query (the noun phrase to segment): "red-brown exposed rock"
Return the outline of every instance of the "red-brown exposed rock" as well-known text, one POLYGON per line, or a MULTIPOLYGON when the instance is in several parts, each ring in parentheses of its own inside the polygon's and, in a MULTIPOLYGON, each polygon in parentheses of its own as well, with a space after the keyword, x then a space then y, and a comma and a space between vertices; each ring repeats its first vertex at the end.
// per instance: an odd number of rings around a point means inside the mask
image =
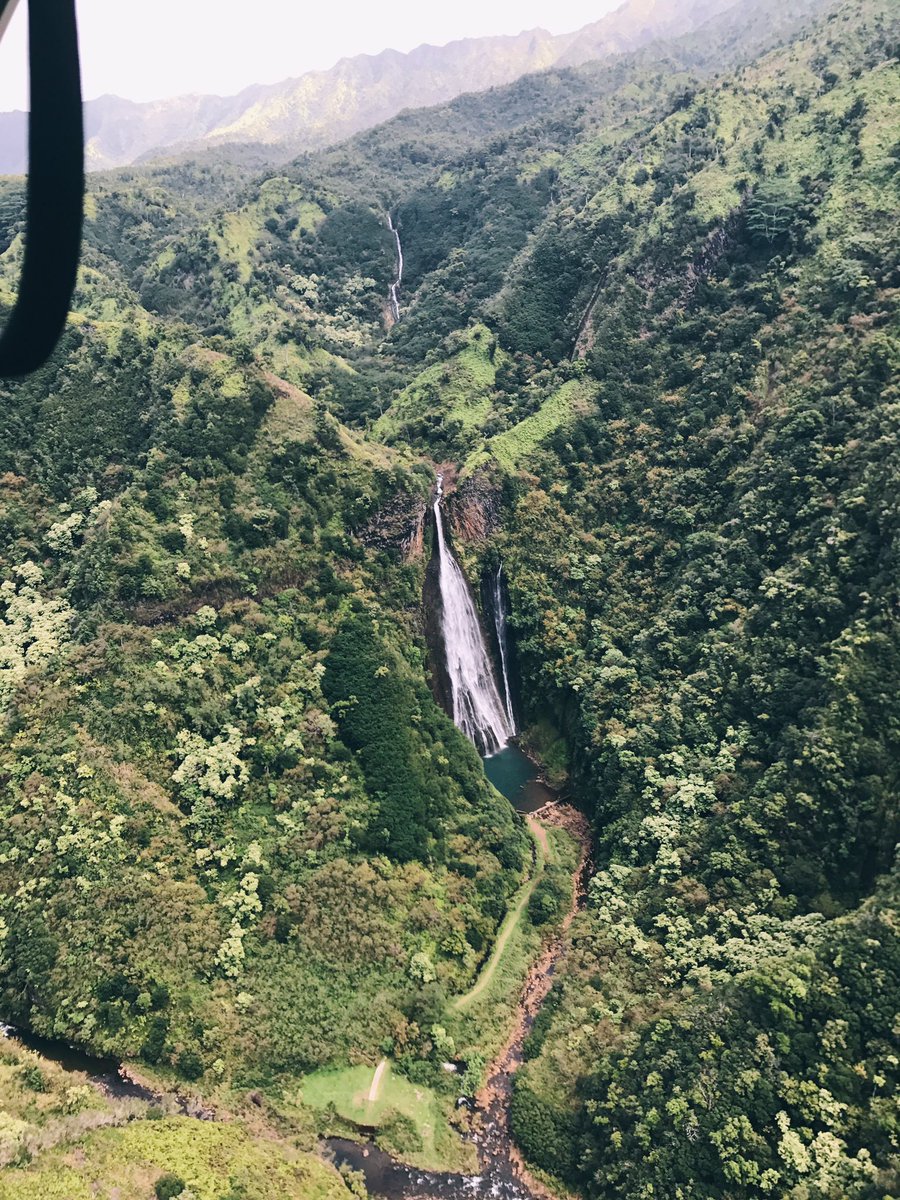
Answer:
POLYGON ((487 472, 479 471, 463 481, 448 499, 446 507, 453 536, 465 542, 481 542, 492 536, 501 524, 501 499, 500 488, 490 477, 487 472))

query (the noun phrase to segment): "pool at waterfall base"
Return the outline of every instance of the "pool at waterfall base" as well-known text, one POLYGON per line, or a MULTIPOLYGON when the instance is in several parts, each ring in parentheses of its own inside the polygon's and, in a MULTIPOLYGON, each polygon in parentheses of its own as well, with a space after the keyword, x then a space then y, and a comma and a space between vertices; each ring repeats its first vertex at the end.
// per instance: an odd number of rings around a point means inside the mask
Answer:
POLYGON ((524 814, 535 812, 557 798, 555 792, 541 780, 538 766, 515 743, 509 743, 496 753, 483 759, 486 776, 498 791, 507 798, 517 811, 524 814))

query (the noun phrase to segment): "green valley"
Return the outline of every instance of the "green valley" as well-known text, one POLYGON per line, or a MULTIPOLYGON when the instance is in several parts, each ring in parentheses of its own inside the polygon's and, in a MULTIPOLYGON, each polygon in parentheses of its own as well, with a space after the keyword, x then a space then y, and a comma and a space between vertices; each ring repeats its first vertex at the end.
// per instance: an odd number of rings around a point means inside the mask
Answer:
MULTIPOLYGON (((746 0, 615 55, 579 60, 400 116, 270 170, 229 155, 173 158, 91 175, 75 306, 53 358, 30 378, 0 387, 0 1020, 47 1043, 0 1039, 0 1199, 161 1196, 217 1200, 364 1195, 484 1196, 499 1179, 514 1200, 550 1194, 596 1200, 886 1200, 900 1193, 900 948, 896 865, 900 780, 897 481, 900 467, 900 14, 891 0, 783 4, 746 0), (487 781, 478 742, 462 732, 478 700, 559 793, 531 816, 487 781), (127 1098, 46 1049, 54 1044, 123 1063, 140 1088, 127 1098), (471 612, 448 592, 448 562, 465 572, 471 612), (384 1156, 428 1175, 391 1175, 384 1156), (478 678, 460 699, 457 670, 478 678)), ((0 179, 0 302, 12 302, 24 249, 22 181, 0 179)))

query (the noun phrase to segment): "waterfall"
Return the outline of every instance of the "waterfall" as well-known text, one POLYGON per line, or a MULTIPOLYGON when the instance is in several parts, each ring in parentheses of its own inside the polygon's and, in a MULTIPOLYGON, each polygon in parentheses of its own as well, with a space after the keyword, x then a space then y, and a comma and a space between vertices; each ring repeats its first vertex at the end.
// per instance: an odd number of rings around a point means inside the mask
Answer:
POLYGON ((509 659, 506 608, 502 591, 502 579, 503 567, 500 562, 494 577, 493 594, 494 622, 502 672, 503 696, 505 709, 511 729, 515 733, 515 719, 509 678, 508 663, 509 659))
POLYGON ((397 254, 397 273, 395 281, 390 286, 390 305, 395 322, 399 322, 401 315, 399 303, 399 291, 402 281, 404 260, 399 232, 393 223, 391 215, 388 212, 388 226, 395 238, 397 254))
POLYGON ((434 509, 439 567, 439 585, 441 601, 441 626, 455 723, 485 755, 494 754, 505 746, 514 733, 513 725, 500 698, 490 657, 469 586, 457 561, 447 544, 442 515, 443 477, 438 475, 434 509))

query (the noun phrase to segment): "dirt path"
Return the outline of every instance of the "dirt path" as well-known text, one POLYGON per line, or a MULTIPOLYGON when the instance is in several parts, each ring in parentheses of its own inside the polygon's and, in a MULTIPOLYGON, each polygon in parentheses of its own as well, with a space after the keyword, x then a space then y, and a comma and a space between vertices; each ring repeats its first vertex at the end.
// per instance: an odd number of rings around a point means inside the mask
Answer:
MULTIPOLYGON (((575 874, 572 903, 555 937, 533 964, 526 979, 519 1002, 516 1023, 510 1032, 507 1042, 488 1071, 488 1084, 478 1098, 480 1107, 484 1107, 494 1078, 518 1065, 516 1050, 552 985, 551 969, 563 955, 565 935, 582 902, 585 870, 590 854, 590 827, 584 815, 568 805, 550 804, 531 816, 539 815, 545 823, 566 829, 581 845, 581 853, 578 867, 575 874)), ((542 828, 543 837, 547 838, 546 829, 542 828)))
POLYGON ((565 828, 581 845, 580 861, 575 873, 572 904, 556 935, 529 970, 518 1005, 517 1016, 506 1043, 489 1068, 485 1086, 476 1098, 476 1110, 481 1113, 486 1133, 479 1146, 483 1168, 502 1169, 504 1162, 513 1176, 523 1183, 534 1200, 555 1200, 552 1194, 532 1176, 509 1134, 508 1119, 514 1074, 523 1061, 522 1045, 552 985, 556 968, 565 953, 565 935, 582 902, 591 846, 590 826, 584 815, 568 805, 548 804, 536 813, 545 824, 565 828))
POLYGON ((378 1098, 383 1077, 388 1066, 388 1059, 382 1059, 377 1066, 375 1070, 367 1098, 369 1103, 375 1103, 378 1098))
POLYGON ((537 820, 533 814, 526 815, 526 821, 532 833, 542 848, 546 861, 552 861, 552 853, 550 849, 548 836, 546 828, 537 820))
POLYGON ((535 840, 535 860, 531 877, 521 889, 513 907, 508 913, 502 924, 490 956, 473 987, 467 992, 453 1001, 453 1009, 463 1010, 489 986, 496 972, 510 938, 520 923, 525 909, 551 855, 547 831, 533 815, 529 814, 526 821, 535 840))
POLYGON ((462 1195, 477 1200, 571 1200, 568 1196, 555 1196, 532 1176, 510 1136, 508 1118, 514 1075, 523 1060, 522 1044, 553 982, 554 970, 565 954, 565 933, 582 901, 588 870, 591 840, 588 820, 570 805, 549 803, 527 819, 535 839, 535 868, 529 881, 522 888, 502 928, 490 960, 473 990, 456 1001, 457 1008, 482 989, 491 978, 510 933, 538 881, 553 845, 548 841, 548 827, 563 827, 580 843, 582 853, 574 876, 573 903, 562 924, 527 973, 507 1041, 489 1068, 486 1086, 478 1093, 467 1138, 477 1148, 479 1167, 477 1176, 425 1171, 394 1159, 376 1146, 361 1147, 338 1138, 328 1142, 338 1161, 362 1172, 373 1195, 384 1195, 399 1200, 419 1200, 423 1195, 438 1200, 458 1200, 462 1195))

